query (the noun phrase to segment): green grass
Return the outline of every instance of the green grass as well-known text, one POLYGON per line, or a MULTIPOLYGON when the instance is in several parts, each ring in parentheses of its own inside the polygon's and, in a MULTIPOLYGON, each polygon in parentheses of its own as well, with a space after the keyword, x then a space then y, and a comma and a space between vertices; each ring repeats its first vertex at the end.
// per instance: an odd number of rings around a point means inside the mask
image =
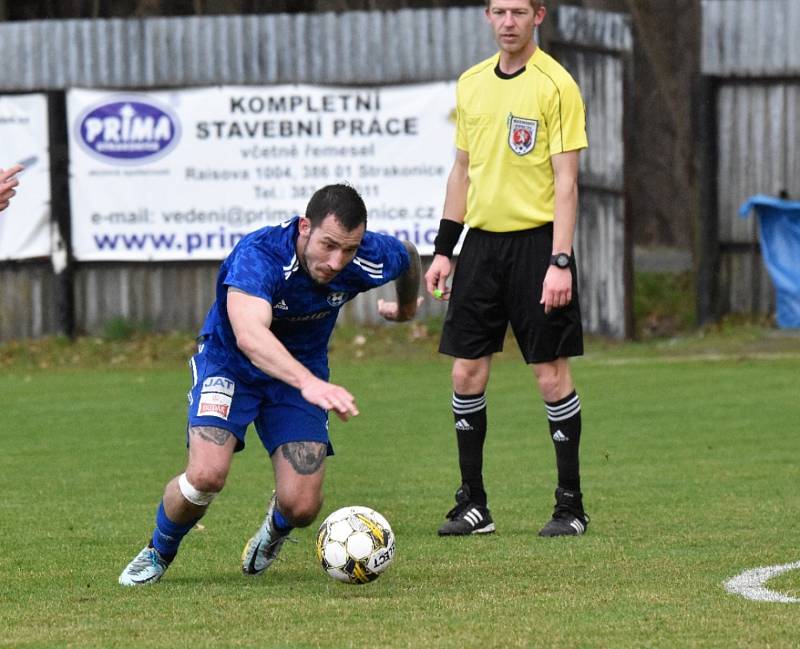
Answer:
MULTIPOLYGON (((314 527, 299 531, 264 578, 244 579, 237 566, 242 545, 257 526, 272 485, 270 465, 254 433, 235 461, 228 484, 159 585, 125 590, 116 584, 118 573, 147 540, 164 481, 184 468, 183 432, 188 371, 149 338, 128 343, 52 342, 0 348, 3 413, 0 438, 0 575, 0 646, 27 647, 561 647, 565 648, 720 647, 797 647, 800 605, 757 603, 725 593, 721 582, 748 568, 800 561, 800 461, 798 379, 800 375, 800 339, 755 330, 717 331, 643 345, 592 343, 590 353, 572 364, 583 402, 584 436, 582 456, 585 501, 593 522, 584 538, 540 539, 534 533, 549 516, 554 485, 553 449, 529 369, 521 364, 513 347, 495 362, 489 393, 489 433, 485 471, 498 534, 480 538, 440 539, 435 534, 459 481, 449 405, 449 363, 429 352, 435 342, 418 332, 402 354, 407 328, 391 334, 340 332, 334 345, 333 378, 356 394, 362 414, 347 424, 331 419, 336 454, 328 464, 324 513, 348 504, 365 504, 380 510, 394 526, 398 550, 393 567, 376 582, 363 586, 341 585, 326 577, 313 558, 314 527)), ((800 570, 771 581, 768 586, 800 597, 800 570)))

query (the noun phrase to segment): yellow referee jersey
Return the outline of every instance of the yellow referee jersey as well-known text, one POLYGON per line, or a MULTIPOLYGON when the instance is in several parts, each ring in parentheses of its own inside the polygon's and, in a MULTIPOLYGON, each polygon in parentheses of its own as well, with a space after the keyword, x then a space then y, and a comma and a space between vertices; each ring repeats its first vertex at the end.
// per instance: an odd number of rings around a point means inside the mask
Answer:
POLYGON ((522 230, 539 226, 554 220, 554 177, 550 157, 554 154, 588 147, 585 126, 585 110, 578 86, 566 70, 538 47, 521 73, 502 79, 494 72, 499 60, 499 53, 463 72, 457 84, 457 114, 456 147, 469 153, 469 185, 465 223, 470 227, 497 232, 522 230))

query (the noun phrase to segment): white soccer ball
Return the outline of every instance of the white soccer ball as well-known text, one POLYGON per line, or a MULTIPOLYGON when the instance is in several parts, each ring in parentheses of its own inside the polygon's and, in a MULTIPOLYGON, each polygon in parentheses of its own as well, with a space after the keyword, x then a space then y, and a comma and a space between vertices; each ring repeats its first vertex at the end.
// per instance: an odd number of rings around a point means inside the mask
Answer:
POLYGON ((330 514, 322 523, 317 534, 316 551, 319 562, 328 575, 341 582, 361 584, 375 580, 392 562, 395 552, 395 537, 387 520, 379 513, 371 508, 360 506, 351 506, 339 509, 330 514))

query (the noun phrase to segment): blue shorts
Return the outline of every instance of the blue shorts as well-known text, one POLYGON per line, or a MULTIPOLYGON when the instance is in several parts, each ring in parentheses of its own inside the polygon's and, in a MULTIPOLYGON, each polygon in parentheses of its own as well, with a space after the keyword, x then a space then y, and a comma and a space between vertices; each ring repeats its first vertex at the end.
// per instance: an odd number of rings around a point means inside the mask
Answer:
MULTIPOLYGON (((205 426, 221 428, 230 432, 237 438, 236 453, 244 448, 246 428, 252 421, 264 447, 271 456, 280 445, 290 442, 318 442, 328 444, 328 455, 332 455, 333 451, 328 434, 328 420, 326 411, 306 401, 298 390, 277 379, 270 379, 256 383, 242 381, 226 368, 223 355, 210 353, 208 348, 202 349, 189 360, 193 383, 188 395, 189 404, 188 411, 187 442, 188 447, 188 429, 197 426, 205 426)), ((324 362, 316 366, 307 366, 314 375, 327 381, 330 373, 324 362)))

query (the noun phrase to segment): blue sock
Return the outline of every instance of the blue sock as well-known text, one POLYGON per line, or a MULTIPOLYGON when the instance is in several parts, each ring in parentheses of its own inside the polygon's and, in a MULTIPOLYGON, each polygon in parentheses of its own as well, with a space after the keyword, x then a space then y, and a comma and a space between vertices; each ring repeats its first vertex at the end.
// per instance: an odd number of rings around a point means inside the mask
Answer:
POLYGON ((273 511, 272 520, 273 524, 275 528, 281 535, 285 535, 293 529, 293 527, 285 518, 276 507, 273 511))
POLYGON ((170 561, 174 558, 177 553, 180 544, 183 538, 192 528, 199 519, 199 518, 183 524, 173 522, 166 515, 162 501, 159 506, 156 518, 156 525, 152 537, 151 544, 165 560, 170 561))

